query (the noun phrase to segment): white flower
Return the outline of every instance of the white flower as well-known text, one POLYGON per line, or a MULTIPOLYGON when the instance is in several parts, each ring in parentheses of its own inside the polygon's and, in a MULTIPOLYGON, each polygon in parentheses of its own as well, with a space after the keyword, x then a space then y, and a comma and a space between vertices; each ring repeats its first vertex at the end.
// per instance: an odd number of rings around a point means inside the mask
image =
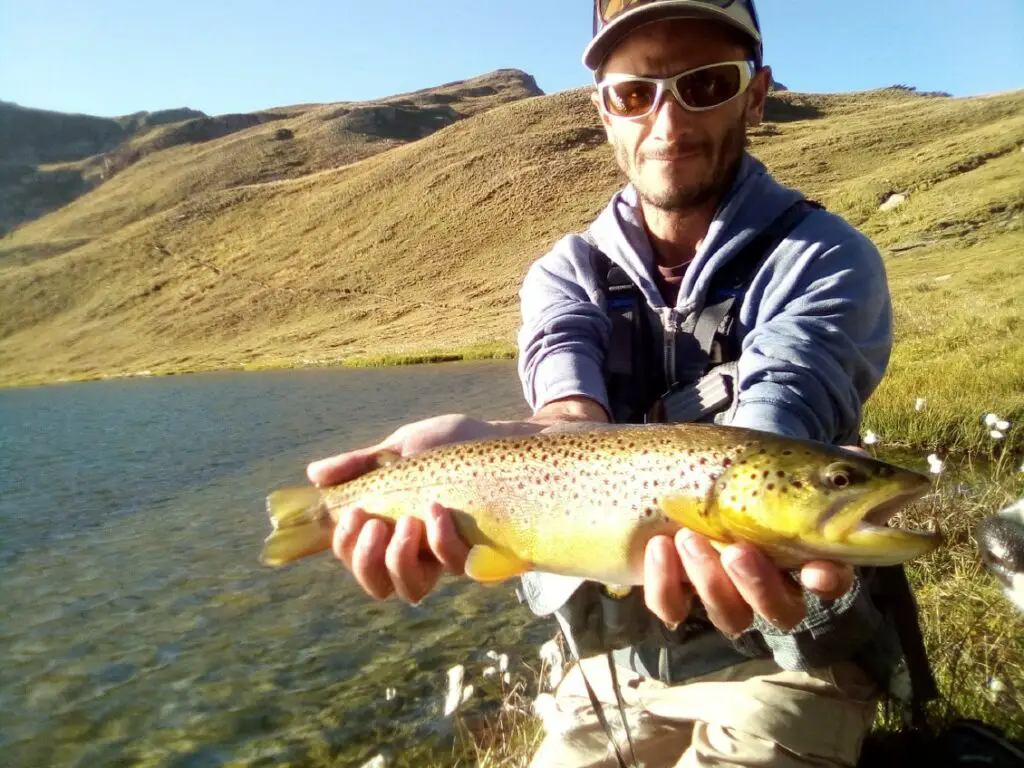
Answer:
POLYGON ((499 671, 493 666, 488 666, 483 670, 482 675, 484 679, 490 679, 496 677, 499 671))
POLYGON ((459 664, 448 670, 448 688, 445 701, 444 710, 444 716, 447 717, 454 713, 459 706, 462 700, 465 669, 463 665, 459 664))
POLYGON ((498 659, 498 663, 499 671, 505 673, 508 669, 509 662, 509 658, 507 654, 501 654, 498 659))
POLYGON ((508 685, 511 681, 511 675, 509 672, 505 672, 502 679, 504 684, 508 685))
POLYGON ((1022 463, 1022 465, 1020 467, 1020 472, 1023 473, 1024 473, 1024 463, 1022 463))
POLYGON ((929 471, 933 474, 941 474, 944 468, 944 461, 939 458, 937 454, 933 453, 926 457, 929 465, 929 471))
POLYGON ((386 768, 387 764, 387 761, 384 755, 379 754, 374 757, 362 765, 360 768, 386 768))
POLYGON ((467 685, 463 690, 462 694, 461 703, 464 704, 471 698, 474 692, 474 685, 467 685))
POLYGON ((499 657, 498 653, 493 650, 488 650, 485 655, 485 657, 493 661, 498 661, 499 657))
POLYGON ((1004 432, 1008 430, 1011 426, 1011 422, 1001 419, 996 422, 994 426, 996 430, 999 430, 1004 432))
POLYGON ((986 684, 986 695, 989 700, 994 703, 998 703, 1004 696, 1008 689, 1007 684, 999 678, 994 676, 987 679, 986 684))
POLYGON ((983 419, 984 424, 988 427, 993 428, 999 419, 999 417, 994 413, 988 413, 983 419))
POLYGON ((865 445, 873 445, 878 442, 878 438, 876 434, 872 431, 868 430, 863 437, 862 440, 865 445))
POLYGON ((915 402, 915 406, 914 407, 916 412, 920 412, 924 410, 927 404, 927 398, 918 397, 915 402))
POLYGON ((392 701, 396 696, 396 689, 393 687, 387 687, 385 693, 385 697, 386 701, 392 701))
POLYGON ((1006 435, 1001 431, 994 429, 988 433, 992 439, 997 441, 1002 440, 1006 435))

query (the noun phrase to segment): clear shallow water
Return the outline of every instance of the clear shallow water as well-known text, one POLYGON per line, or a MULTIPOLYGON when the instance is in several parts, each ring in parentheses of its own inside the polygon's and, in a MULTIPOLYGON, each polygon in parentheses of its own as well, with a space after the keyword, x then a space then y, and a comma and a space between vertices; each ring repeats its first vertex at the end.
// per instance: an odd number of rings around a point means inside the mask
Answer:
POLYGON ((512 364, 500 362, 425 366, 389 370, 272 372, 129 380, 0 391, 0 712, 0 753, 6 766, 164 765, 189 768, 223 765, 356 764, 382 748, 414 765, 433 748, 443 755, 448 734, 439 719, 446 669, 457 661, 479 670, 489 648, 532 657, 553 629, 518 606, 509 588, 486 589, 451 579, 419 607, 370 601, 332 558, 322 556, 283 570, 264 569, 256 559, 269 529, 262 503, 268 489, 303 482, 308 460, 376 441, 406 421, 455 410, 497 419, 526 415, 512 364), (398 691, 392 702, 384 699, 388 686, 398 691))

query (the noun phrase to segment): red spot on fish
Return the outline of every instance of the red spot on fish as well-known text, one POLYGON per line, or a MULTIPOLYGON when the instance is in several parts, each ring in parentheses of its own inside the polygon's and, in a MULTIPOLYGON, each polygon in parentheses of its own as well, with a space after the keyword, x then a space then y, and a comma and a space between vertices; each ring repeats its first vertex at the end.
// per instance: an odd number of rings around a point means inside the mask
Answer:
POLYGON ((729 458, 725 458, 722 463, 724 467, 728 467, 732 465, 733 461, 729 458))

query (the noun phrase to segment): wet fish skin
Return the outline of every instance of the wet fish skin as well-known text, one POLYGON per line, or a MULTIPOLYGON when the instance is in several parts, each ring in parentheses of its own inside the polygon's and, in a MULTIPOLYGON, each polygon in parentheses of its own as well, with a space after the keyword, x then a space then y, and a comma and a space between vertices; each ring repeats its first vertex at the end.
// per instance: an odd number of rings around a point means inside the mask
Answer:
POLYGON ((531 569, 623 585, 642 583, 644 549, 651 537, 689 527, 721 546, 740 541, 752 542, 785 568, 822 558, 858 565, 890 565, 931 552, 941 541, 939 534, 892 529, 883 525, 896 509, 926 493, 931 483, 925 475, 823 444, 739 428, 702 424, 666 425, 626 425, 460 443, 440 447, 403 459, 387 455, 379 468, 340 486, 278 490, 268 497, 268 510, 275 528, 266 543, 262 560, 269 565, 281 565, 328 548, 340 510, 356 504, 372 516, 391 521, 407 515, 423 518, 433 501, 453 510, 455 527, 471 548, 465 572, 482 583, 496 583, 531 569))

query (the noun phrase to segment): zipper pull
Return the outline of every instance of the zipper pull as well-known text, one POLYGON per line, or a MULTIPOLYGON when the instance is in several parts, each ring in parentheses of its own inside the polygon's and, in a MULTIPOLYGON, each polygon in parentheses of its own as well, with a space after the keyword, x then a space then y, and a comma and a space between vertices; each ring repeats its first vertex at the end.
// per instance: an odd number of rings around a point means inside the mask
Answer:
POLYGON ((681 323, 681 319, 675 309, 668 307, 663 307, 659 309, 659 315, 662 322, 663 330, 670 333, 676 332, 680 330, 681 323))

